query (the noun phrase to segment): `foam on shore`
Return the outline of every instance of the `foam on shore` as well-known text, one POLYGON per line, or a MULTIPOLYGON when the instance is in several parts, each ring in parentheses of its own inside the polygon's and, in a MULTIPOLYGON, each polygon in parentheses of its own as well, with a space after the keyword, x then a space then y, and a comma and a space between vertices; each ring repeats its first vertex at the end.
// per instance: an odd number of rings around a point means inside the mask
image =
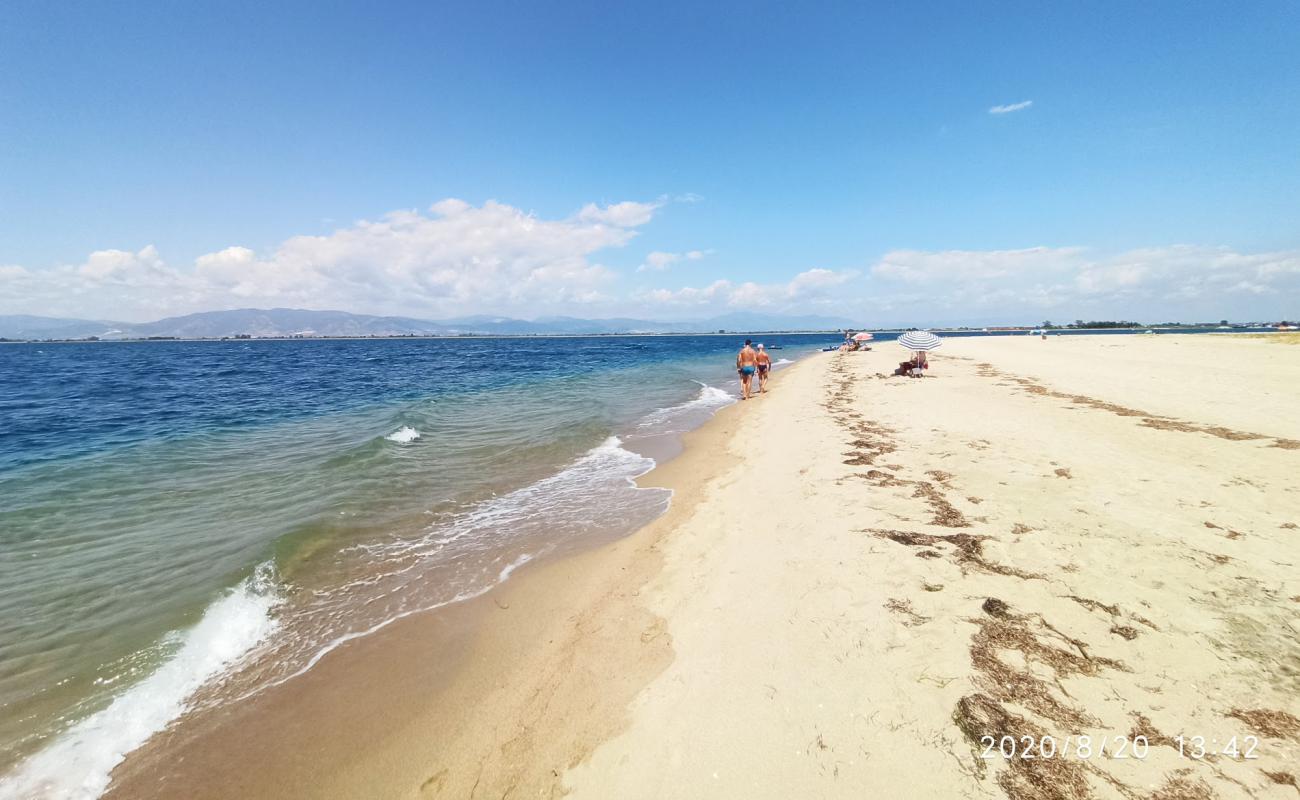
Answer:
POLYGON ((154 672, 116 697, 108 706, 73 725, 0 781, 0 798, 66 798, 70 800, 94 800, 109 786, 111 772, 127 755, 186 711, 189 698, 204 684, 240 660, 275 631, 277 624, 271 612, 278 602, 270 565, 262 564, 255 574, 224 594, 208 608, 197 625, 187 631, 175 634, 181 642, 175 653, 154 672))

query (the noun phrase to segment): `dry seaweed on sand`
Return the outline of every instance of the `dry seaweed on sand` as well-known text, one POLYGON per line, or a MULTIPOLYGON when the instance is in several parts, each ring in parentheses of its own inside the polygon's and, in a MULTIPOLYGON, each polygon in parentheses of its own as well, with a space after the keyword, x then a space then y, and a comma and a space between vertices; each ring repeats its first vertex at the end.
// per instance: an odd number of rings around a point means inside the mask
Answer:
POLYGON ((1274 783, 1280 785, 1288 785, 1300 791, 1300 785, 1294 775, 1286 772, 1262 770, 1263 774, 1267 777, 1274 783))
POLYGON ((1118 605, 1107 605, 1096 600, 1069 594, 1068 598, 1085 607, 1090 611, 1094 611, 1100 609, 1112 616, 1118 616, 1120 612, 1118 605))
POLYGON ((1216 796, 1208 785, 1198 778, 1190 777, 1190 769, 1179 770, 1167 777, 1165 783, 1147 796, 1147 800, 1215 800, 1216 796))
POLYGON ((1294 736, 1300 732, 1300 719, 1288 712, 1266 709, 1253 709, 1249 710, 1233 709, 1224 716, 1237 719, 1245 723, 1254 731, 1272 738, 1285 738, 1294 736))
POLYGON ((1156 746, 1164 746, 1177 749, 1177 741, 1156 729, 1152 721, 1147 717, 1139 712, 1130 713, 1134 718, 1134 723, 1129 735, 1129 740, 1134 740, 1140 736, 1145 738, 1149 745, 1156 746))
POLYGON ((1141 424, 1147 428, 1193 433, 1203 433, 1230 441, 1250 441, 1274 438, 1271 447, 1291 450, 1300 449, 1300 441, 1235 430, 1220 426, 1188 422, 1152 414, 1148 412, 1085 396, 1054 391, 1029 378, 1025 378, 1001 372, 990 366, 986 369, 981 369, 978 374, 984 377, 1004 378, 1017 384, 1026 392, 1030 394, 1068 400, 1072 403, 1110 412, 1123 417, 1141 417, 1141 424))
POLYGON ((897 543, 912 546, 934 546, 940 544, 951 544, 960 554, 960 559, 976 559, 982 557, 982 542, 990 537, 967 534, 935 535, 919 532, 872 528, 865 531, 882 538, 888 539, 897 543))
MULTIPOLYGON (((1027 759, 1014 758, 1006 760, 997 778, 998 784, 1010 800, 1086 800, 1092 796, 1080 761, 1062 758, 1044 759, 1027 759)), ((1020 742, 1024 736, 1040 742, 1049 733, 1025 718, 1010 712, 987 694, 977 693, 959 699, 952 719, 977 753, 983 746, 984 736, 1000 742, 1006 736, 1020 742)), ((984 759, 976 757, 976 766, 981 775, 986 767, 984 759)))
MULTIPOLYGON (((989 561, 983 556, 982 542, 991 537, 963 533, 944 535, 886 529, 868 528, 862 531, 908 546, 923 547, 935 547, 941 544, 952 545, 956 554, 956 561, 959 565, 972 567, 989 573, 1016 577, 1027 580, 1032 579, 1042 579, 1041 575, 994 562, 989 561)), ((916 554, 921 557, 933 558, 938 556, 925 554, 935 552, 928 550, 916 554)))
POLYGON ((970 527, 970 523, 961 512, 949 503, 942 493, 937 490, 933 484, 925 481, 917 481, 913 497, 926 499, 934 512, 933 524, 948 527, 970 527))
POLYGON ((1110 628, 1110 633, 1118 635, 1127 640, 1133 640, 1137 638, 1139 634, 1135 628, 1125 625, 1115 625, 1110 628))
POLYGON ((915 613, 909 600, 894 598, 890 598, 884 605, 885 608, 905 618, 901 624, 910 627, 914 627, 925 624, 932 618, 915 613))
POLYGON ((1059 690, 1059 679, 1077 675, 1096 676, 1104 669, 1127 669, 1115 660, 1089 655, 1085 643, 1064 634, 1038 615, 1022 615, 1014 613, 1008 604, 997 598, 987 598, 981 606, 986 615, 972 620, 979 628, 971 640, 970 657, 977 674, 975 684, 997 701, 1014 703, 1071 731, 1099 725, 1100 721, 1086 711, 1064 703, 1055 696, 1052 684, 1034 674, 1032 668, 1036 665, 1050 669, 1059 690), (1003 660, 1001 653, 1017 651, 1023 659, 1024 666, 1014 666, 1003 660))
POLYGON ((1010 618, 1011 614, 1009 610, 1009 606, 1003 601, 997 598, 990 597, 986 599, 982 605, 982 610, 992 616, 1004 619, 1010 618))

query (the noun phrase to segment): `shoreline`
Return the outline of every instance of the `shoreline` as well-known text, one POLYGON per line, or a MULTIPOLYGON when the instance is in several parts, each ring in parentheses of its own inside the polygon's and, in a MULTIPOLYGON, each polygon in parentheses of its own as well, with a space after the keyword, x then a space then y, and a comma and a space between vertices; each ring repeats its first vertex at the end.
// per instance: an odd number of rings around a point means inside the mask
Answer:
MULTIPOLYGON (((544 339, 604 338, 784 336, 839 336, 844 329, 828 330, 769 330, 710 332, 657 332, 510 334, 467 334, 344 336, 252 336, 245 338, 238 336, 188 338, 184 337, 132 338, 116 339, 68 339, 32 340, 0 339, 0 344, 100 344, 190 342, 343 341, 544 339)), ((1293 333, 1294 329, 1281 329, 1271 326, 1243 326, 1225 331, 1218 327, 1192 325, 1181 327, 1150 326, 1146 328, 1055 328, 1047 329, 1052 335, 1103 335, 1121 333, 1144 334, 1148 329, 1158 334, 1173 335, 1202 334, 1243 334, 1293 333)), ((1040 329, 1032 327, 998 327, 987 329, 930 327, 920 329, 960 337, 994 337, 1032 334, 1040 329)), ((859 328, 875 333, 904 333, 913 328, 859 328)))
MULTIPOLYGON (((659 460, 665 451, 656 447, 657 465, 635 481, 640 489, 662 488, 674 492, 667 511, 629 535, 561 549, 526 564, 484 595, 400 619, 379 631, 336 648, 309 672, 246 701, 180 721, 129 755, 116 770, 104 798, 133 797, 182 784, 188 797, 289 797, 352 796, 351 791, 372 790, 375 771, 384 774, 394 794, 415 777, 395 765, 408 740, 419 742, 418 752, 444 751, 449 767, 460 765, 455 775, 441 780, 449 797, 458 796, 452 786, 468 787, 465 753, 478 752, 482 744, 448 740, 446 729, 469 730, 484 726, 483 703, 490 697, 502 705, 492 724, 509 726, 526 685, 538 689, 534 676, 582 651, 595 652, 568 623, 580 609, 597 616, 618 612, 621 619, 644 619, 647 631, 656 624, 636 608, 634 583, 648 581, 657 570, 657 541, 675 527, 698 499, 701 487, 691 479, 735 431, 733 417, 744 404, 739 400, 718 410, 695 429, 682 432, 670 458, 659 460), (292 748, 312 751, 313 757, 299 763, 285 757, 283 741, 306 736, 292 748), (230 784, 229 763, 242 765, 236 784, 230 784), (162 765, 173 759, 185 763, 182 773, 162 765), (332 764, 334 776, 322 780, 321 763, 332 764), (393 737, 392 729, 421 731, 409 737, 393 737), (490 662, 487 680, 474 668, 490 662), (328 699, 346 694, 346 703, 328 699)), ((657 641, 623 666, 629 689, 644 683, 672 655, 657 641)), ((775 388, 799 368, 823 354, 813 353, 774 372, 769 385, 775 388)), ((616 715, 619 703, 611 702, 596 718, 616 715)), ((643 643, 639 632, 622 644, 643 643)))
POLYGON ((1049 786, 1063 797, 1247 796, 1286 797, 1285 766, 1300 757, 1300 650, 1293 610, 1300 597, 1293 556, 1300 504, 1287 476, 1295 474, 1300 422, 1284 414, 1300 364, 1288 351, 1257 340, 1191 336, 1124 339, 955 339, 936 355, 930 378, 884 378, 900 350, 815 354, 776 374, 770 396, 727 407, 683 438, 684 452, 637 482, 676 490, 668 512, 627 538, 526 566, 497 590, 448 612, 418 616, 336 651, 292 690, 231 712, 204 731, 183 723, 126 760, 106 796, 219 797, 486 797, 572 794, 576 797, 1031 796, 1049 786), (979 757, 980 734, 1145 737, 1153 752, 1142 760, 1003 762, 979 757), (1262 761, 1189 759, 1175 750, 1174 736, 1256 737, 1262 761), (1193 379, 1212 363, 1220 379, 1202 386, 1193 379))

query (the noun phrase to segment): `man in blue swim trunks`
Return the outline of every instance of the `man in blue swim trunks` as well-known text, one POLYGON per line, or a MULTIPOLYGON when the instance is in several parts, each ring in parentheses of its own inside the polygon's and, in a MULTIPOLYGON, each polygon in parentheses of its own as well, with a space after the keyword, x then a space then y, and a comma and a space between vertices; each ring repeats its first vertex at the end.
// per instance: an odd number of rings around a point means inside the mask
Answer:
POLYGON ((743 348, 739 351, 736 361, 736 365, 742 386, 742 400, 750 399, 752 379, 757 370, 757 355, 752 346, 752 340, 746 339, 743 348))

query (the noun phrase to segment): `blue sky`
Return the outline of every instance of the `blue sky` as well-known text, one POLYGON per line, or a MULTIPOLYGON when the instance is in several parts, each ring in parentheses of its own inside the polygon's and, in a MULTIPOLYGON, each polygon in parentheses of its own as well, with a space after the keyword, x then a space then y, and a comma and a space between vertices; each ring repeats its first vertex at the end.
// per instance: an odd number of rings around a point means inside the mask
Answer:
POLYGON ((1121 316, 1273 318, 1300 313, 1300 6, 1293 2, 1223 3, 783 4, 425 3, 9 3, 0 30, 0 312, 139 318, 245 305, 291 305, 437 317, 466 312, 687 317, 742 309, 844 315, 882 324, 1121 316), (455 197, 455 220, 430 208, 455 197))

